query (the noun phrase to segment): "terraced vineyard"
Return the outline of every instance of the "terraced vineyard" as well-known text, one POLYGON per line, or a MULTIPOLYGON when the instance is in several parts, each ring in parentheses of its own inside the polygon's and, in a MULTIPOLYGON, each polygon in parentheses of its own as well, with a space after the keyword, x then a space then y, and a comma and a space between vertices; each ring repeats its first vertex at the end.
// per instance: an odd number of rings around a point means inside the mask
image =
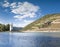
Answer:
POLYGON ((33 30, 39 31, 37 30, 41 31, 50 30, 56 31, 54 30, 59 30, 60 32, 60 14, 49 14, 47 15, 46 15, 39 19, 28 25, 23 29, 24 31, 28 30, 32 30, 35 31, 33 30))

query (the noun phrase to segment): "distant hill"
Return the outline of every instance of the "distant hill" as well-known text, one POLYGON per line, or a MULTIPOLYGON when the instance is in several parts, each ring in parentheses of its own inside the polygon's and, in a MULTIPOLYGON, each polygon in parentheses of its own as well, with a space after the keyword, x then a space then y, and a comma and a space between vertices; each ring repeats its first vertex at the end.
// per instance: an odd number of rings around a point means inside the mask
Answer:
POLYGON ((22 27, 13 27, 12 31, 19 31, 23 29, 22 27))
POLYGON ((28 25, 22 30, 24 31, 31 30, 35 31, 34 30, 38 31, 36 30, 40 31, 53 30, 60 30, 60 13, 56 14, 50 14, 46 15, 39 19, 28 25))

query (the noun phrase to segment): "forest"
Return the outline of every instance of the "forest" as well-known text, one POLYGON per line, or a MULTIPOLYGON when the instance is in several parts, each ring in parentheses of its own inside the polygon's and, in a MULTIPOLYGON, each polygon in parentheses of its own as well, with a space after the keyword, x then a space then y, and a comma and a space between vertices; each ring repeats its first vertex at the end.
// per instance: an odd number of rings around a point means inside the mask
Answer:
POLYGON ((8 24, 1 24, 0 22, 0 32, 3 31, 3 32, 8 31, 9 31, 10 27, 10 25, 8 24))

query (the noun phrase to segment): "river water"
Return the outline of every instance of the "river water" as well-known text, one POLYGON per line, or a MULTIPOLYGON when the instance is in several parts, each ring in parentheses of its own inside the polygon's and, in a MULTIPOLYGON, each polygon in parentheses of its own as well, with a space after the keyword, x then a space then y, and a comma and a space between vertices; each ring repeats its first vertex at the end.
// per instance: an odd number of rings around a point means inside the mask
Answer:
POLYGON ((60 32, 51 33, 53 32, 45 33, 42 32, 38 33, 40 32, 34 33, 16 33, 18 32, 13 33, 5 32, 1 32, 0 35, 0 47, 60 47, 60 32))

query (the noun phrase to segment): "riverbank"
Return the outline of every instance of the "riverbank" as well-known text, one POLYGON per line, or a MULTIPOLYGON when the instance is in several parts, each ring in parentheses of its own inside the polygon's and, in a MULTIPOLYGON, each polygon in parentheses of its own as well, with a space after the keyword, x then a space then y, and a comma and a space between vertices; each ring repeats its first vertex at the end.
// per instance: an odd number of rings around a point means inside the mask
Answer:
POLYGON ((21 32, 60 32, 60 30, 48 30, 44 31, 43 29, 43 31, 37 30, 28 30, 24 31, 21 32))

